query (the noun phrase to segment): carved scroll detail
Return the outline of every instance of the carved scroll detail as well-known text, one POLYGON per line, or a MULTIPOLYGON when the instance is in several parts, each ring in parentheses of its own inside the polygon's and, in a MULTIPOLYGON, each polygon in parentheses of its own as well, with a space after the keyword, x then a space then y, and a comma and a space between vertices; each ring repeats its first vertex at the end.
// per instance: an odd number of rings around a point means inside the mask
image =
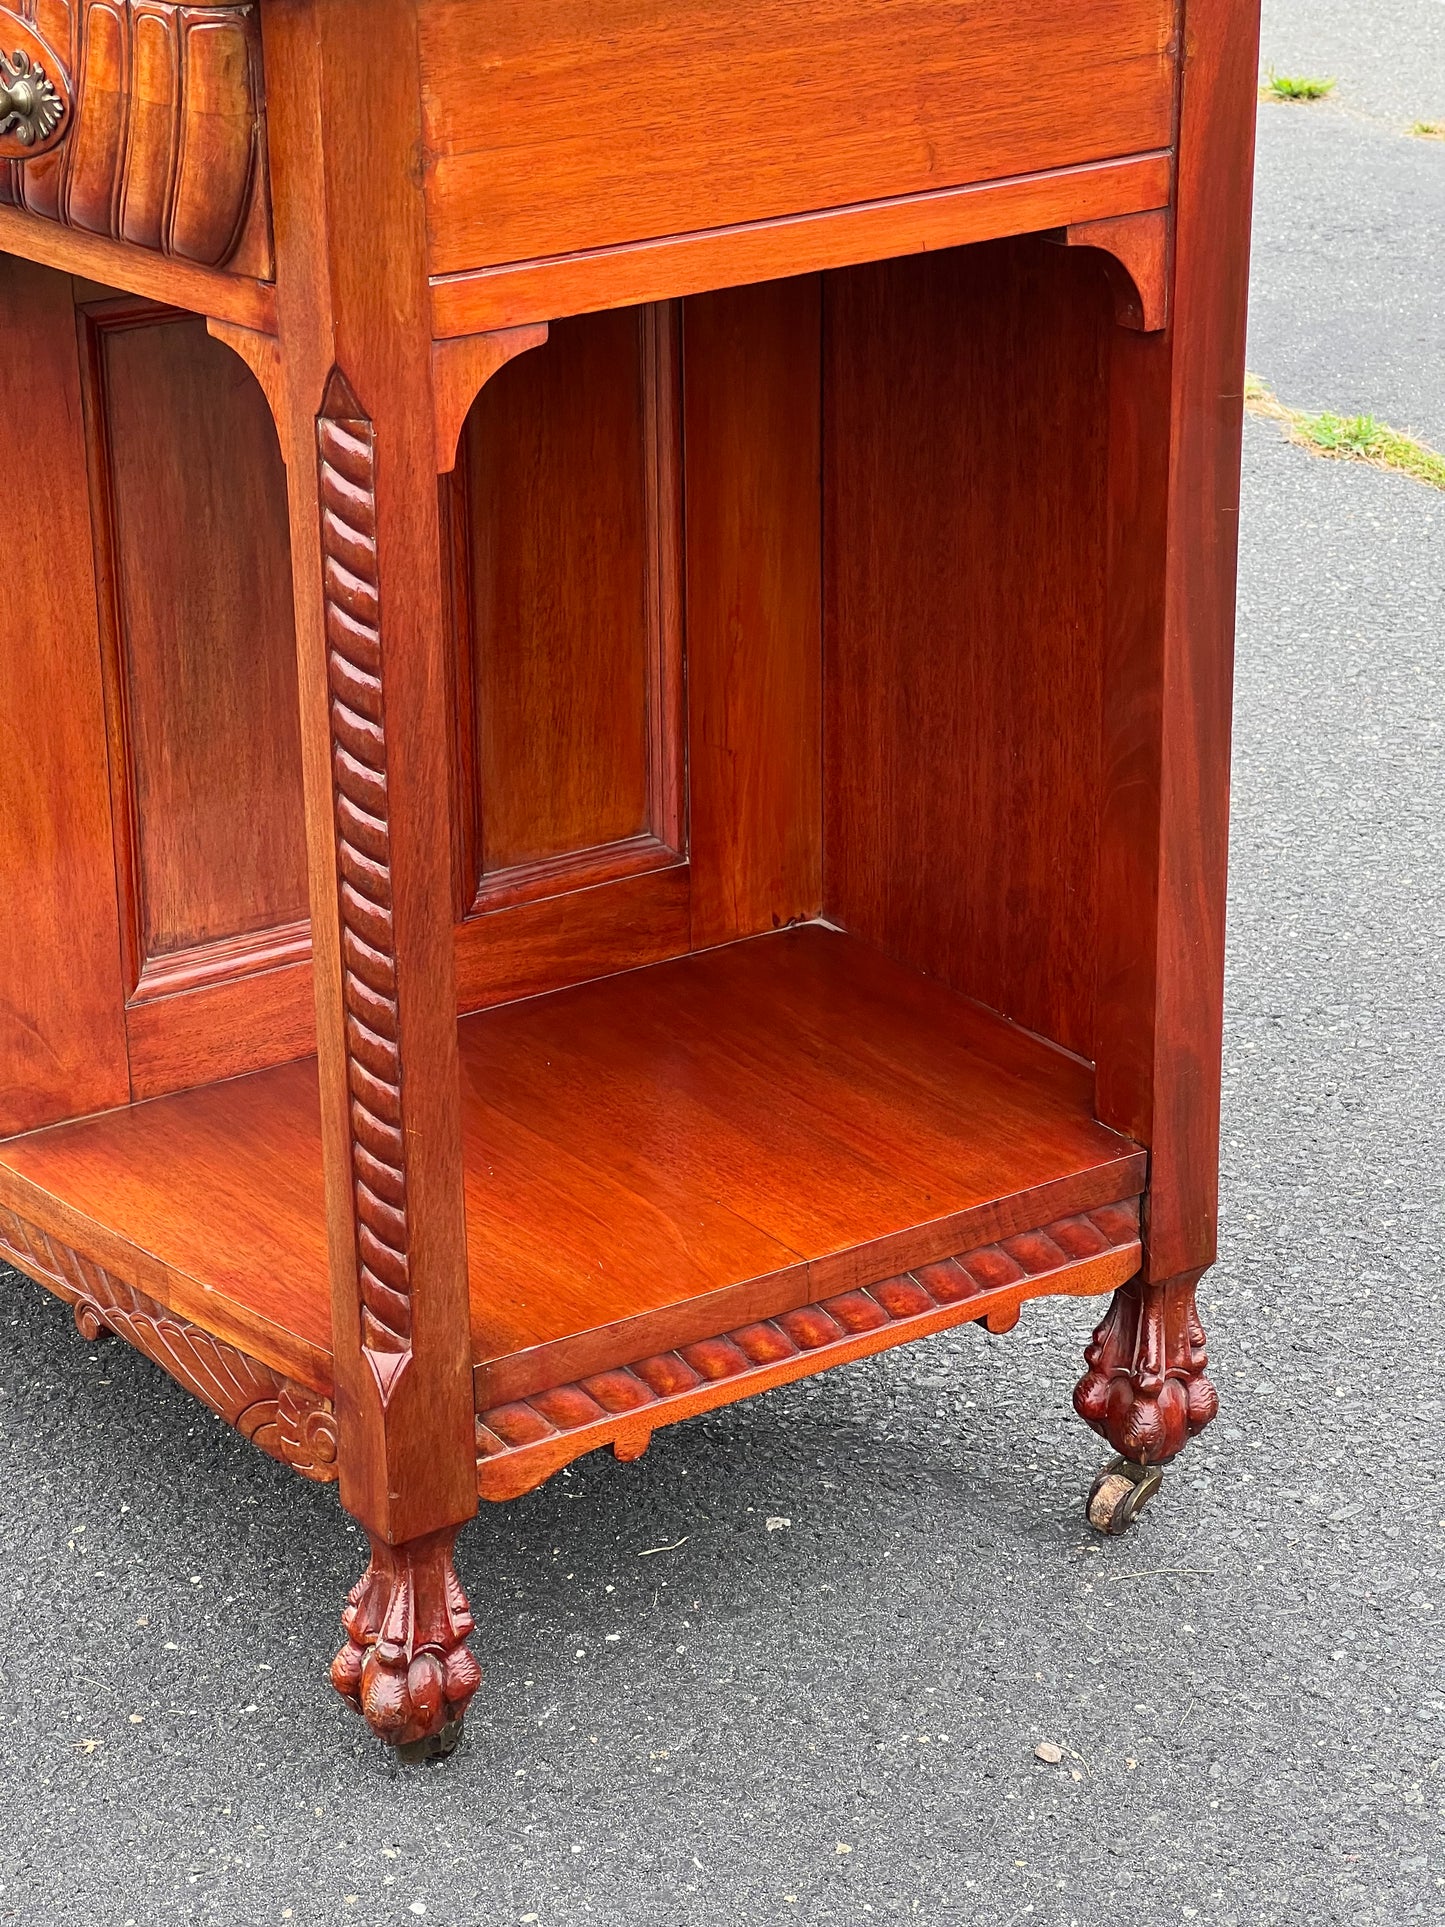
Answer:
POLYGON ((372 1535, 371 1560, 366 1573, 352 1590, 341 1619, 348 1638, 332 1664, 332 1683, 384 1742, 419 1754, 449 1751, 459 1733, 460 1722, 482 1678, 476 1661, 465 1643, 475 1624, 453 1563, 454 1527, 394 1547, 372 1535))
POLYGON ((71 1304, 80 1334, 92 1342, 105 1330, 126 1340, 259 1448, 311 1480, 324 1483, 336 1479, 337 1429, 330 1401, 298 1385, 159 1304, 7 1210, 0 1207, 0 1254, 71 1304))
POLYGON ((1167 1462, 1217 1414, 1218 1395, 1206 1375, 1205 1336, 1195 1303, 1196 1277, 1189 1276, 1158 1285, 1129 1284, 1118 1291, 1085 1353, 1087 1370, 1074 1391, 1074 1407, 1082 1418, 1124 1457, 1141 1465, 1167 1462))
POLYGON ((323 571, 354 1213, 363 1348, 372 1363, 385 1398, 410 1350, 412 1325, 402 1074, 399 1038, 377 544, 374 427, 341 374, 333 371, 317 426, 323 571))
POLYGON ((59 56, 45 67, 64 94, 64 73, 75 76, 73 108, 52 141, 54 152, 0 160, 0 200, 66 226, 153 250, 167 257, 269 277, 271 262, 263 129, 264 101, 258 9, 252 0, 11 0, 14 13, 0 7, 0 46, 16 45, 21 34, 44 34, 59 56))
POLYGON ((1016 1325, 1022 1304, 1035 1296, 1108 1291, 1137 1269, 1140 1249, 1138 1201, 1132 1199, 1076 1215, 883 1281, 588 1378, 483 1410, 476 1420, 479 1492, 485 1498, 501 1501, 531 1489, 568 1461, 610 1442, 619 1458, 636 1458, 645 1449, 653 1428, 775 1384, 960 1323, 979 1321, 998 1334, 1016 1325), (733 1385, 721 1398, 711 1390, 726 1380, 733 1385))

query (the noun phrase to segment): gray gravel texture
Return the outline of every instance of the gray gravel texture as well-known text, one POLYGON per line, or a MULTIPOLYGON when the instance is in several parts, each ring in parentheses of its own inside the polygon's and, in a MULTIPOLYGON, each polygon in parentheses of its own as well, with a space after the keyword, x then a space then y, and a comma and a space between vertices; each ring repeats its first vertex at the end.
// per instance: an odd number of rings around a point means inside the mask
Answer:
MULTIPOLYGON (((102 1927, 185 1921, 650 1927, 810 1922, 1368 1924, 1445 1923, 1445 1756, 1442 1213, 1445 875, 1445 508, 1408 480, 1313 459, 1256 421, 1247 428, 1221 1257, 1202 1294, 1224 1409, 1131 1538, 1096 1541, 1079 1510, 1100 1450, 1067 1407, 1089 1314, 1068 1302, 1036 1305, 1010 1337, 948 1336, 664 1433, 638 1465, 587 1460, 526 1501, 485 1511, 460 1550, 487 1678, 465 1750, 445 1767, 397 1772, 323 1685, 338 1603, 362 1564, 361 1544, 326 1492, 303 1486, 243 1445, 123 1345, 86 1346, 58 1304, 19 1279, 0 1287, 4 1644, 0 1651, 0 1918, 102 1927), (1058 1767, 1034 1760, 1043 1738, 1064 1749, 1058 1767)), ((1287 123, 1265 108, 1254 363, 1292 400, 1340 401, 1443 426, 1440 340, 1423 287, 1440 282, 1438 247, 1401 273, 1396 217, 1439 237, 1441 155, 1346 113, 1287 123)), ((1351 74, 1401 117, 1444 104, 1439 0, 1398 0, 1389 8, 1270 7, 1265 55, 1351 74), (1375 18, 1399 38, 1388 60, 1358 45, 1375 18)))

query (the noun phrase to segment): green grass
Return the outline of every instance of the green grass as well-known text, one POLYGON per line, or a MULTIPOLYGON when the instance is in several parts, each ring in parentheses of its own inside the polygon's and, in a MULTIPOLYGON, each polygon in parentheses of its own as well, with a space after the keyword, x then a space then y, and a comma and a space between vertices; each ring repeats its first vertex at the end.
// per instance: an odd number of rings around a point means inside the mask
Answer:
POLYGON ((1413 123, 1408 131, 1414 137, 1424 139, 1445 140, 1445 122, 1424 120, 1413 123))
POLYGON ((1315 101, 1326 97, 1332 93, 1337 84, 1334 78, 1280 75, 1269 67, 1266 76, 1266 81, 1260 90, 1262 98, 1297 102, 1315 101))
POLYGON ((1445 457, 1414 437, 1400 432, 1371 415, 1343 417, 1328 411, 1314 414, 1292 409, 1281 402, 1258 376, 1246 374, 1244 396, 1248 411, 1283 423, 1290 440, 1316 454, 1333 459, 1352 460, 1407 475, 1434 488, 1445 490, 1445 457))

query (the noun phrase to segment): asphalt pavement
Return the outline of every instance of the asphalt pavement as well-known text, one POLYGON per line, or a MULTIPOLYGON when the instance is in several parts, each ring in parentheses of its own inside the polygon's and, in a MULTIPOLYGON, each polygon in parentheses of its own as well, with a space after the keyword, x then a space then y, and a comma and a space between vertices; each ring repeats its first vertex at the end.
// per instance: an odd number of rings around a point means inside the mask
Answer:
MULTIPOLYGON (((1103 1450, 1068 1409, 1089 1308, 1045 1300, 1007 1338, 955 1333, 662 1433, 638 1464, 588 1459, 525 1501, 485 1511, 460 1546, 486 1677, 464 1749, 445 1766, 398 1771, 323 1683, 338 1606, 364 1555, 333 1497, 272 1466, 123 1345, 86 1346, 61 1305, 20 1279, 0 1281, 0 1920, 110 1927, 177 1921, 659 1927, 885 1921, 1113 1927, 1445 1923, 1445 1293, 1445 968, 1445 498, 1401 477, 1317 460, 1251 420, 1246 442, 1220 1261, 1200 1293, 1223 1409, 1134 1535, 1101 1542, 1083 1524, 1080 1501, 1103 1450)), ((1341 98, 1316 108, 1264 106, 1251 364, 1291 404, 1372 410, 1445 443, 1445 350, 1440 325, 1445 150, 1403 132, 1414 118, 1445 118, 1445 7, 1437 0, 1346 6, 1271 3, 1264 52, 1280 70, 1337 72, 1341 98)))

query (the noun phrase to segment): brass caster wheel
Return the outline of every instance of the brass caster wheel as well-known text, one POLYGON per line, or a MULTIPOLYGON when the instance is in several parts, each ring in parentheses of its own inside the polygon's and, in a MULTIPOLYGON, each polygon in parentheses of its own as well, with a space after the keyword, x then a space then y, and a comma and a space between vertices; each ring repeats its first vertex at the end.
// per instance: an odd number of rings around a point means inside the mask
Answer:
POLYGON ((1087 1504, 1087 1515, 1091 1524, 1098 1530, 1109 1535, 1118 1535, 1127 1532, 1160 1488, 1163 1478, 1163 1467, 1138 1465, 1121 1457, 1115 1459, 1099 1473, 1091 1489, 1087 1504))
POLYGON ((463 1721, 457 1720, 444 1725, 438 1733, 396 1747, 397 1758, 404 1764, 415 1764, 448 1758, 455 1750, 463 1733, 463 1721))

